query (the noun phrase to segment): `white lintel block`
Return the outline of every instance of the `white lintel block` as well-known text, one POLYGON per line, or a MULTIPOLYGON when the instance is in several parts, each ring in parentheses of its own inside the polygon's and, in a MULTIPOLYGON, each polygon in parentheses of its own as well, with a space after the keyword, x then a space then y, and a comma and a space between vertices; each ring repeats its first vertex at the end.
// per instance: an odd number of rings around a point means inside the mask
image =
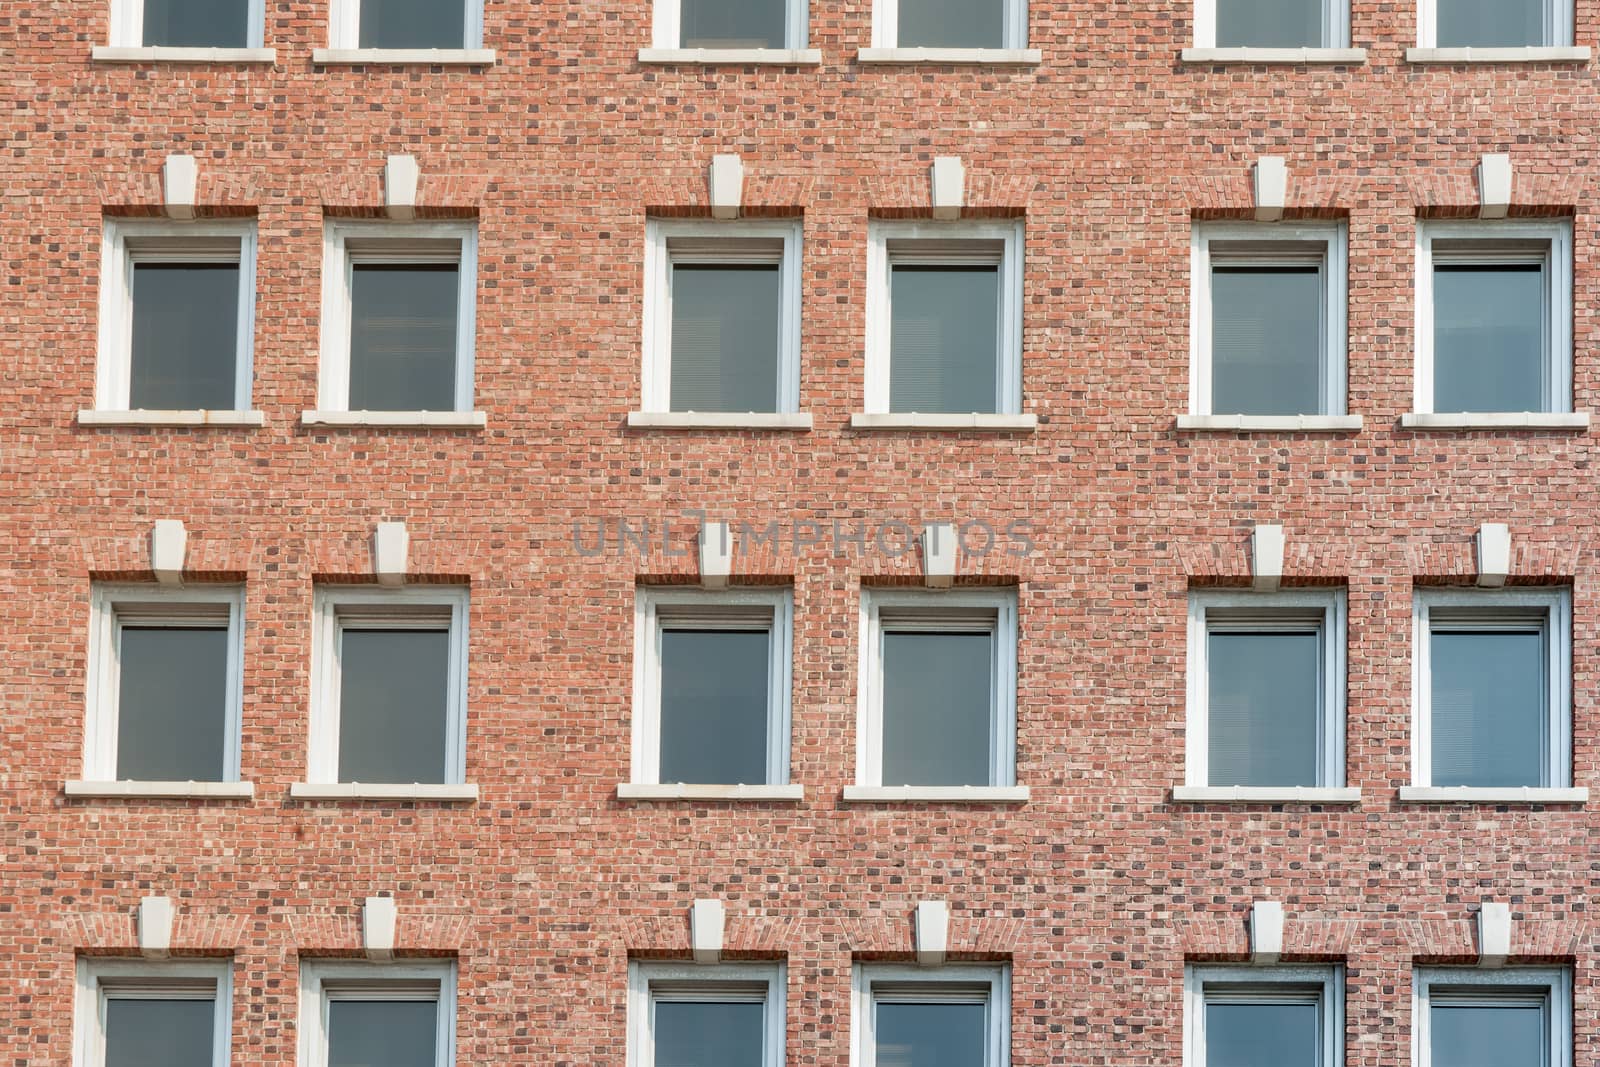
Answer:
POLYGON ((362 927, 363 949, 370 960, 392 960, 396 941, 397 911, 396 901, 391 897, 367 897, 364 903, 362 927))
POLYGON ((719 898, 695 899, 691 909, 691 945, 694 962, 701 965, 715 964, 720 961, 724 940, 726 921, 725 906, 719 898))
POLYGON ((1479 950, 1479 967, 1496 968, 1504 965, 1511 952, 1512 919, 1508 903, 1484 902, 1481 907, 1478 916, 1479 950))
POLYGON ((1283 573, 1285 549, 1285 534, 1282 525, 1257 524, 1252 531, 1251 551, 1252 585, 1256 591, 1270 592, 1278 589, 1283 573))
POLYGON ((141 899, 138 910, 137 931, 140 954, 150 958, 166 958, 170 953, 175 912, 173 901, 166 896, 152 896, 141 899))
POLYGON ((167 156, 163 170, 165 212, 171 219, 190 219, 194 218, 197 199, 198 166, 195 156, 175 153, 167 156))
POLYGON ((917 962, 920 966, 935 967, 943 965, 948 951, 949 937, 949 912, 947 902, 940 900, 919 901, 915 915, 915 943, 917 962))
POLYGON ((1482 523, 1477 534, 1477 586, 1489 588, 1504 586, 1510 570, 1511 548, 1511 537, 1508 525, 1501 523, 1482 523))
POLYGON ((736 219, 740 216, 744 178, 744 168, 739 154, 718 154, 713 157, 710 173, 711 208, 713 217, 719 219, 736 219))
POLYGON ((374 571, 379 585, 392 587, 404 585, 409 569, 409 535, 404 522, 383 522, 376 525, 374 536, 374 571))
POLYGON ((390 218, 400 220, 412 220, 415 216, 420 169, 416 157, 404 153, 387 156, 385 171, 385 211, 390 218))
POLYGON ((933 217, 937 220, 949 221, 959 219, 964 206, 965 194, 965 169, 961 159, 955 156, 945 156, 934 159, 931 180, 933 217))
POLYGON ((1287 171, 1285 158, 1276 156, 1260 156, 1254 167, 1254 184, 1255 216, 1258 221, 1277 221, 1282 220, 1287 201, 1287 171))
POLYGON ((922 534, 923 561, 925 585, 930 588, 949 588, 953 583, 955 574, 958 539, 955 527, 949 523, 934 523, 927 525, 922 534))
POLYGON ((705 588, 723 588, 727 586, 732 568, 732 540, 729 524, 725 522, 704 522, 700 528, 698 548, 701 583, 705 588))
POLYGON ((1499 219, 1507 217, 1512 196, 1513 173, 1510 155, 1502 154, 1484 154, 1481 158, 1478 170, 1480 204, 1479 217, 1485 219, 1499 219))
POLYGON ((1284 911, 1280 901, 1256 900, 1253 905, 1250 918, 1250 934, 1252 962, 1259 965, 1274 965, 1279 961, 1283 948, 1284 911))
POLYGON ((182 520, 157 520, 152 527, 150 545, 151 567, 158 583, 164 585, 177 585, 181 583, 185 564, 187 541, 187 532, 182 520))

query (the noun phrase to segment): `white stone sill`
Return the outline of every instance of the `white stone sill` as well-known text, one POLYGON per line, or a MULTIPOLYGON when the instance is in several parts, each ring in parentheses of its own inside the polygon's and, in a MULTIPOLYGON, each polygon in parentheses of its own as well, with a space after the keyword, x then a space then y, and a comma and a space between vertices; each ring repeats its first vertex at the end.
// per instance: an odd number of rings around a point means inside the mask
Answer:
POLYGON ((477 784, 446 785, 442 784, 420 784, 308 783, 292 783, 289 797, 296 800, 383 800, 406 801, 475 802, 480 798, 477 784))
POLYGON ((620 783, 615 794, 619 800, 645 801, 751 801, 802 802, 804 798, 804 786, 799 784, 785 785, 721 785, 620 783))
POLYGON ((401 412, 308 410, 301 413, 302 425, 334 428, 349 427, 355 428, 366 427, 408 429, 448 429, 481 430, 487 428, 487 414, 481 411, 461 412, 401 412))
POLYGON ((1172 790, 1173 802, 1205 804, 1214 803, 1263 804, 1290 803, 1355 805, 1361 803, 1361 791, 1357 788, 1289 787, 1202 787, 1180 786, 1172 790))
POLYGON ((813 416, 808 413, 709 413, 683 412, 653 412, 631 411, 628 416, 629 428, 680 430, 705 429, 736 429, 798 431, 809 431, 813 429, 813 416))
POLYGON ((254 798, 255 791, 253 782, 143 781, 94 781, 74 780, 65 782, 65 795, 72 798, 188 799, 247 800, 254 798))
POLYGON ((1038 426, 1038 416, 1031 414, 992 414, 854 413, 851 417, 851 428, 863 430, 955 430, 1005 432, 1034 432, 1038 426))
POLYGON ((1587 804, 1589 795, 1588 788, 1485 788, 1463 787, 1418 787, 1410 786, 1399 789, 1399 801, 1409 803, 1473 803, 1496 804, 1587 804))
POLYGON ((1230 48, 1186 48, 1181 51, 1182 62, 1198 64, 1268 64, 1347 65, 1364 64, 1368 56, 1365 48, 1282 48, 1234 47, 1230 48))
POLYGON ((494 49, 314 49, 313 64, 323 66, 374 64, 382 65, 485 66, 492 66, 498 61, 494 49))
POLYGON ((108 411, 84 409, 77 413, 77 424, 85 426, 138 427, 194 427, 257 428, 266 425, 265 413, 258 410, 154 410, 108 411))
POLYGON ((1401 416, 1400 425, 1406 429, 1460 429, 1464 430, 1483 429, 1558 429, 1587 430, 1590 425, 1590 414, 1586 412, 1566 413, 1507 412, 1503 413, 1406 413, 1401 416))
POLYGON ((95 46, 92 51, 92 61, 99 63, 146 63, 157 62, 196 64, 217 63, 276 64, 276 50, 269 48, 218 48, 196 47, 129 47, 95 46))
POLYGON ((1296 416, 1194 415, 1179 415, 1175 424, 1179 431, 1198 432, 1351 432, 1363 430, 1364 421, 1361 415, 1327 416, 1300 415, 1296 416))
POLYGON ((822 61, 821 49, 717 48, 645 48, 638 51, 638 62, 643 65, 764 65, 787 66, 819 66, 822 61))
POLYGON ((1027 803, 1030 798, 1030 788, 1026 786, 1000 787, 950 786, 945 787, 915 786, 885 787, 847 786, 843 789, 842 800, 846 803, 952 803, 1007 804, 1027 803))
POLYGON ((1042 51, 1037 49, 944 48, 919 47, 915 48, 863 48, 858 51, 858 62, 865 64, 948 64, 1014 66, 1034 66, 1043 63, 1042 51))
POLYGON ((1591 53, 1588 47, 1460 47, 1456 48, 1407 48, 1405 61, 1415 64, 1458 64, 1481 63, 1485 64, 1524 63, 1582 63, 1590 61, 1591 53))

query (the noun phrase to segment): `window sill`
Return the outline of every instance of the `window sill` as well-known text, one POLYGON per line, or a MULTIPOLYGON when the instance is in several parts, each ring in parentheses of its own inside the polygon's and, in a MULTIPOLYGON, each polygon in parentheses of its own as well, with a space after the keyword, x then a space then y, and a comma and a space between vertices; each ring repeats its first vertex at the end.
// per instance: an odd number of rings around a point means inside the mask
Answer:
POLYGON ((1293 787, 1202 787, 1180 786, 1172 790, 1173 802, 1203 804, 1265 804, 1288 803, 1326 804, 1360 804, 1362 792, 1357 788, 1293 787))
POLYGON ((1311 65, 1353 65, 1366 63, 1367 54, 1365 48, 1282 48, 1237 47, 1233 48, 1186 48, 1181 51, 1182 62, 1197 64, 1311 65))
POLYGON ((842 800, 846 803, 914 803, 918 802, 939 803, 1014 804, 1029 802, 1031 789, 1026 786, 998 787, 956 786, 934 787, 911 786, 889 787, 847 786, 843 789, 842 800))
POLYGON ((276 50, 269 48, 220 48, 198 47, 131 47, 95 46, 92 51, 92 61, 99 63, 137 63, 224 64, 229 63, 276 64, 276 50))
POLYGON ((254 428, 264 426, 266 421, 264 412, 255 410, 154 410, 106 411, 85 409, 77 412, 77 423, 84 426, 138 427, 199 427, 210 426, 230 428, 254 428))
POLYGON ((304 426, 368 428, 481 430, 487 427, 487 414, 481 411, 461 412, 405 412, 309 410, 302 412, 301 421, 304 426))
POLYGON ((1176 427, 1179 431, 1202 432, 1353 432, 1362 430, 1364 423, 1361 415, 1325 416, 1302 415, 1291 416, 1200 415, 1182 415, 1177 417, 1176 427))
POLYGON ((493 49, 314 49, 313 54, 313 65, 334 66, 370 64, 387 65, 475 66, 493 66, 498 59, 493 49))
POLYGON ((305 783, 293 783, 290 788, 290 798, 296 800, 405 800, 474 803, 479 800, 479 790, 476 784, 447 785, 443 784, 419 784, 305 783))
POLYGON ((245 800, 253 799, 255 791, 253 782, 145 781, 92 781, 74 780, 65 783, 65 794, 70 798, 190 799, 245 800))
POLYGON ((866 430, 956 430, 1006 432, 1034 432, 1038 426, 1038 416, 1030 414, 990 414, 856 413, 851 416, 851 428, 866 430))
POLYGON ((633 411, 628 414, 628 427, 638 429, 741 429, 793 431, 809 431, 813 429, 813 416, 808 413, 709 413, 683 412, 651 412, 633 411))
POLYGON ((1586 63, 1592 58, 1588 47, 1457 47, 1453 48, 1407 48, 1405 61, 1415 64, 1456 64, 1555 63, 1586 63))
POLYGON ((919 47, 915 48, 865 48, 858 51, 858 62, 865 64, 954 64, 1008 66, 1034 66, 1042 63, 1042 51, 1037 49, 942 48, 919 47))
POLYGON ((1471 803, 1506 804, 1587 804, 1589 793, 1588 788, 1486 788, 1464 787, 1416 787, 1412 786, 1399 789, 1399 801, 1411 803, 1471 803))
POLYGON ((616 795, 619 800, 650 801, 748 801, 800 802, 804 800, 804 786, 796 784, 786 785, 727 785, 622 783, 618 785, 616 795))
POLYGON ((1501 413, 1406 413, 1401 416, 1400 426, 1407 429, 1505 429, 1556 430, 1560 429, 1587 430, 1590 425, 1590 416, 1587 412, 1565 413, 1505 412, 1501 413))
POLYGON ((643 65, 760 65, 783 66, 819 66, 822 61, 821 51, 816 49, 727 48, 648 48, 639 50, 638 62, 643 65))

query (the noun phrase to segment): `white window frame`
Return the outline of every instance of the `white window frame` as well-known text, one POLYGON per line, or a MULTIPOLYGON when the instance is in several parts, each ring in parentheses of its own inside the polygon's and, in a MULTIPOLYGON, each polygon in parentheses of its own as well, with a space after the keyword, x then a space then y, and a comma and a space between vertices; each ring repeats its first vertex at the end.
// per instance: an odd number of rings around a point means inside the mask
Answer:
POLYGON ((1442 987, 1457 995, 1465 994, 1469 1002, 1480 999, 1469 992, 1475 988, 1481 990, 1481 1000, 1520 999, 1516 990, 1525 990, 1529 998, 1538 990, 1548 1006, 1548 1030, 1545 1057, 1539 1067, 1573 1067, 1573 975, 1567 967, 1474 969, 1443 967, 1418 967, 1413 972, 1412 1009, 1412 1067, 1433 1067, 1431 1052, 1431 1008, 1436 995, 1435 987, 1442 987))
POLYGON ((353 274, 355 263, 401 265, 454 264, 458 266, 457 328, 455 381, 452 407, 437 411, 471 412, 473 408, 478 258, 478 230, 474 221, 396 223, 325 220, 319 384, 319 410, 334 412, 350 412, 350 357, 353 274), (453 241, 459 246, 452 254, 447 245, 453 241))
MULTIPOLYGON (((639 587, 635 602, 635 638, 631 781, 636 784, 659 785, 661 726, 661 638, 664 630, 679 628, 752 632, 765 627, 769 638, 767 786, 781 786, 789 783, 792 683, 793 601, 790 589, 740 589, 732 591, 639 587)), ((731 783, 687 783, 693 785, 742 785, 731 783)))
POLYGON ((84 758, 84 779, 95 782, 116 782, 120 689, 120 628, 125 625, 170 626, 180 628, 212 627, 218 622, 226 622, 227 647, 224 761, 219 782, 240 781, 240 742, 242 714, 244 631, 244 587, 235 585, 193 585, 173 590, 151 584, 96 584, 92 590, 86 688, 87 701, 84 758))
POLYGON ((868 228, 865 365, 865 413, 870 414, 912 414, 893 412, 891 405, 892 272, 895 265, 998 265, 999 294, 996 357, 997 370, 995 415, 1020 415, 1022 408, 1023 308, 1024 288, 1024 221, 965 222, 872 221, 868 228))
POLYGON ((984 1063, 972 1067, 1011 1067, 1011 968, 1009 964, 949 963, 937 968, 857 962, 852 965, 852 1033, 850 1067, 877 1067, 876 1044, 876 1006, 881 998, 921 1003, 939 1002, 962 1003, 983 1002, 987 1007, 984 1063))
POLYGON ((799 411, 802 286, 801 270, 802 220, 738 221, 648 219, 646 227, 645 285, 643 317, 642 410, 653 413, 671 413, 672 269, 675 263, 730 265, 779 265, 780 309, 776 408, 764 413, 790 414, 799 411), (760 248, 742 242, 760 242, 760 248))
MULTIPOLYGON (((360 50, 360 20, 361 0, 331 0, 329 49, 343 51, 360 50)), ((435 50, 443 52, 480 49, 483 45, 483 14, 484 0, 460 0, 465 6, 464 42, 435 50)), ((408 49, 374 49, 370 51, 412 51, 408 49)))
MULTIPOLYGON (((1532 47, 1538 48, 1569 47, 1573 42, 1573 0, 1540 0, 1544 9, 1545 40, 1535 46, 1504 46, 1517 48, 1532 47)), ((1438 0, 1418 0, 1418 48, 1436 48, 1438 37, 1438 0)))
MULTIPOLYGON (((116 48, 144 49, 143 34, 145 0, 111 0, 110 35, 110 46, 116 48)), ((247 39, 244 48, 259 49, 263 47, 266 0, 248 0, 247 21, 247 39)))
POLYGON ((858 708, 856 769, 857 787, 882 788, 883 713, 882 644, 887 611, 891 629, 965 630, 990 632, 993 679, 990 707, 991 751, 989 788, 1009 788, 1016 784, 1016 706, 1018 623, 1017 591, 1013 588, 991 588, 939 591, 879 588, 863 588, 860 601, 859 618, 858 708))
MULTIPOLYGON (((684 0, 653 0, 652 45, 658 49, 678 50, 683 48, 681 32, 681 11, 684 0)), ((786 8, 785 41, 772 49, 797 50, 808 48, 809 12, 810 0, 785 0, 786 8)), ((726 49, 730 51, 744 51, 744 49, 726 49)), ((709 51, 724 51, 724 49, 713 49, 709 51)))
POLYGON ((1191 787, 1209 787, 1209 635, 1215 630, 1301 629, 1315 616, 1323 651, 1320 659, 1319 742, 1318 782, 1308 784, 1310 788, 1337 789, 1345 786, 1346 674, 1347 598, 1343 589, 1295 589, 1266 594, 1216 590, 1192 590, 1188 608, 1186 784, 1191 787))
POLYGON ((104 1067, 106 1056, 107 1001, 111 999, 194 999, 197 995, 214 997, 212 1067, 230 1067, 232 1040, 232 961, 181 960, 164 961, 79 957, 76 964, 76 990, 73 1067, 104 1067))
POLYGON ((655 1067, 654 1034, 654 1006, 659 998, 693 1002, 708 1000, 761 1002, 765 1009, 762 1067, 785 1067, 787 969, 783 962, 756 962, 707 965, 637 961, 629 962, 628 995, 627 1067, 655 1067))
POLYGON ((298 1067, 326 1067, 330 1001, 335 999, 437 1001, 438 1019, 435 1056, 436 1067, 454 1067, 456 1060, 457 966, 454 960, 387 963, 348 960, 330 961, 305 960, 301 965, 300 1031, 298 1067))
POLYGON ((1335 417, 1347 414, 1347 296, 1348 290, 1347 227, 1341 222, 1275 223, 1224 223, 1195 223, 1191 238, 1190 415, 1213 416, 1212 272, 1214 265, 1273 266, 1297 266, 1317 263, 1323 280, 1321 412, 1284 413, 1290 415, 1335 417), (1282 242, 1296 245, 1319 243, 1325 247, 1321 257, 1289 247, 1281 256, 1264 249, 1236 253, 1214 245, 1244 242, 1259 244, 1282 242))
POLYGON ((1572 227, 1569 220, 1419 221, 1417 228, 1416 309, 1416 358, 1413 406, 1416 413, 1434 414, 1435 373, 1434 352, 1435 337, 1434 274, 1438 261, 1473 264, 1513 264, 1542 263, 1545 272, 1544 359, 1544 413, 1570 413, 1572 409, 1572 368, 1573 264, 1572 227), (1438 253, 1433 248, 1435 240, 1470 241, 1477 247, 1438 253), (1495 244, 1545 242, 1549 245, 1543 254, 1514 247, 1496 252, 1495 244))
MULTIPOLYGON (((1350 35, 1350 9, 1349 0, 1321 0, 1323 8, 1323 42, 1319 45, 1309 47, 1324 49, 1344 49, 1349 47, 1350 35)), ((1194 47, 1205 49, 1241 47, 1232 45, 1222 46, 1217 45, 1217 0, 1194 0, 1194 47)))
MULTIPOLYGON (((893 49, 901 47, 898 43, 899 35, 900 0, 874 0, 872 20, 872 48, 877 49, 893 49)), ((1007 50, 1019 50, 1028 48, 1028 0, 1005 0, 1003 38, 1001 48, 1007 50)))
POLYGON ((315 591, 311 699, 307 782, 314 785, 350 785, 339 780, 339 759, 341 678, 338 653, 343 628, 347 623, 362 629, 413 629, 436 630, 447 622, 449 635, 449 674, 447 685, 445 781, 417 785, 465 785, 465 741, 467 728, 469 590, 466 586, 421 585, 395 589, 378 589, 360 586, 321 586, 315 591))
POLYGON ((129 412, 131 397, 134 265, 138 263, 208 263, 237 262, 239 269, 239 294, 236 344, 235 393, 232 410, 244 411, 250 409, 253 387, 253 342, 255 317, 257 229, 254 220, 215 220, 183 221, 107 218, 104 225, 102 245, 96 389, 96 410, 129 412))
MULTIPOLYGON (((1572 784, 1572 725, 1571 702, 1572 616, 1570 588, 1517 588, 1497 590, 1417 589, 1413 596, 1412 745, 1412 781, 1415 788, 1433 788, 1431 773, 1431 653, 1432 613, 1438 609, 1482 612, 1482 623, 1501 624, 1522 614, 1543 611, 1548 663, 1545 684, 1549 734, 1543 771, 1544 782, 1525 788, 1539 790, 1565 789, 1572 784)), ((1475 787, 1449 787, 1476 791, 1475 787)))
POLYGON ((1344 1019, 1345 979, 1343 967, 1334 965, 1269 967, 1190 965, 1185 968, 1184 992, 1185 996, 1184 1067, 1207 1067, 1206 1014, 1209 987, 1231 987, 1224 994, 1230 1002, 1245 1003, 1254 1001, 1266 1004, 1315 1001, 1320 1009, 1321 1063, 1317 1067, 1344 1067, 1344 1019), (1274 987, 1296 987, 1300 993, 1290 990, 1274 992, 1274 987))

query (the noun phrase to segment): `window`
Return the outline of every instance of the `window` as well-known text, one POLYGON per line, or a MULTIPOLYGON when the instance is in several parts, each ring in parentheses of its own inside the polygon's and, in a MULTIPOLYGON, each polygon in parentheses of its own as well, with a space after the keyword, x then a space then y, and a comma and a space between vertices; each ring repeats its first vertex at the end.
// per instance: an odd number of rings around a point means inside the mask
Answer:
POLYGON ((77 992, 74 1063, 83 1067, 229 1067, 231 1048, 231 963, 194 961, 172 962, 79 958, 77 965, 77 992))
POLYGON ((320 406, 329 411, 416 412, 466 412, 472 409, 477 230, 472 223, 430 223, 402 224, 329 222, 325 228, 324 302, 320 406))
POLYGON ((874 0, 873 47, 882 48, 1017 49, 1027 48, 1027 0, 874 0))
POLYGON ((648 224, 643 383, 644 409, 655 412, 795 412, 799 402, 800 223, 796 222, 728 223, 652 220, 648 224))
POLYGON ((111 30, 113 46, 131 48, 260 48, 263 42, 264 0, 112 0, 111 30))
POLYGON ((1345 48, 1349 40, 1349 0, 1195 0, 1195 46, 1203 48, 1345 48))
POLYGON ((1572 310, 1571 227, 1569 222, 1421 222, 1419 228, 1416 406, 1419 413, 1566 412, 1571 410, 1571 322, 1572 310))
POLYGON ((243 410, 251 407, 256 228, 251 222, 186 222, 109 219, 105 224, 102 265, 97 407, 103 411, 156 410, 243 410))
POLYGON ((1197 415, 1285 416, 1294 415, 1343 415, 1345 408, 1345 234, 1342 225, 1233 224, 1197 226, 1193 236, 1193 261, 1191 413, 1197 415))
POLYGON ((861 1067, 1010 1067, 1010 972, 1008 966, 951 964, 938 968, 927 968, 856 963, 853 972, 853 1031, 856 1045, 853 1063, 861 1067))
POLYGON ((1419 0, 1419 46, 1424 47, 1454 48, 1469 47, 1554 47, 1570 45, 1573 39, 1572 0, 1419 0))
POLYGON ((788 590, 719 592, 684 589, 640 589, 636 605, 636 634, 633 781, 639 783, 783 785, 788 782, 792 598, 788 590))
POLYGON ((1480 970, 1425 968, 1416 970, 1413 985, 1413 1063, 1418 1067, 1500 1067, 1511 1063, 1524 1067, 1572 1067, 1572 989, 1570 972, 1561 968, 1513 968, 1480 970))
POLYGON ((1267 594, 1192 592, 1189 606, 1188 781, 1194 787, 1342 787, 1344 783, 1345 595, 1338 590, 1305 590, 1267 594))
POLYGON ((1012 786, 1014 779, 1017 610, 1014 590, 967 590, 933 593, 909 590, 863 589, 861 629, 861 723, 858 733, 858 784, 864 786, 1012 786))
POLYGON ((785 966, 781 963, 746 963, 709 966, 634 962, 629 967, 629 1012, 628 1067, 782 1067, 785 1063, 785 966))
POLYGON ((332 0, 331 49, 445 50, 481 48, 483 0, 332 0))
POLYGON ((655 0, 654 33, 656 48, 745 49, 800 49, 807 45, 808 0, 655 0))
POLYGON ((1423 590, 1415 595, 1413 773, 1416 784, 1423 787, 1516 788, 1562 788, 1570 785, 1570 647, 1571 635, 1570 590, 1512 589, 1503 591, 1423 590))
POLYGON ((312 783, 421 784, 459 784, 465 781, 464 737, 466 726, 468 590, 459 587, 417 586, 402 589, 322 588, 316 592, 311 739, 309 774, 312 783))
POLYGON ((1339 967, 1198 967, 1188 967, 1185 978, 1185 1067, 1340 1067, 1344 1063, 1343 972, 1339 967))
POLYGON ((299 1062, 304 1067, 447 1067, 455 1065, 456 967, 453 962, 420 962, 401 964, 378 964, 354 961, 303 962, 301 972, 301 1045, 299 1062))
POLYGON ((867 413, 967 413, 1018 414, 1021 410, 1023 223, 949 224, 878 222, 871 226, 868 259, 867 413))

